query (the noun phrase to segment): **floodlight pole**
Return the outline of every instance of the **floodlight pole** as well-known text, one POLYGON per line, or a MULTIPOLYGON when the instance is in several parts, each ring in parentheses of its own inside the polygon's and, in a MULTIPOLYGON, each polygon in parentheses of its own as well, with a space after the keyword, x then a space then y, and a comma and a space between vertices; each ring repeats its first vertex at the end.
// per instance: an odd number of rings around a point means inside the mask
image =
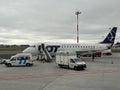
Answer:
POLYGON ((75 15, 77 15, 77 43, 79 43, 79 16, 78 15, 82 13, 78 11, 77 12, 76 10, 75 15))

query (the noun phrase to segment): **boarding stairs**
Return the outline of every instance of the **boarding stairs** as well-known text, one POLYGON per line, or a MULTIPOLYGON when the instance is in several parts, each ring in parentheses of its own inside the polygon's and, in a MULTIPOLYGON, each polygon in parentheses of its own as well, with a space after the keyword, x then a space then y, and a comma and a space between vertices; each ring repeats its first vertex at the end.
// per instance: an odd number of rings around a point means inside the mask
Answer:
POLYGON ((41 49, 42 53, 45 57, 45 61, 47 62, 51 62, 52 61, 52 57, 46 48, 44 43, 41 44, 41 49))

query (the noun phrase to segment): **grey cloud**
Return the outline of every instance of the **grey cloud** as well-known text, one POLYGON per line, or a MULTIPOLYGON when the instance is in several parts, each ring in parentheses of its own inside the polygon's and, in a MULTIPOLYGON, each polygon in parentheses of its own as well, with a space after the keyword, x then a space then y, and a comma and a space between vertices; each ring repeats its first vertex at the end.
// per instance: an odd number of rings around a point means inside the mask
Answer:
POLYGON ((76 38, 76 20, 75 11, 79 11, 78 10, 82 12, 83 13, 79 15, 80 37, 80 38, 86 41, 87 40, 94 39, 95 34, 96 35, 100 37, 95 39, 100 40, 101 36, 102 36, 109 32, 109 28, 115 26, 119 26, 120 20, 119 22, 120 10, 119 5, 120 1, 118 0, 33 0, 0 0, 0 30, 1 34, 0 34, 3 40, 9 38, 10 41, 14 40, 18 40, 22 42, 16 42, 19 43, 23 43, 24 40, 30 43, 34 41, 40 42, 44 40, 59 40, 68 39, 75 40, 76 38))

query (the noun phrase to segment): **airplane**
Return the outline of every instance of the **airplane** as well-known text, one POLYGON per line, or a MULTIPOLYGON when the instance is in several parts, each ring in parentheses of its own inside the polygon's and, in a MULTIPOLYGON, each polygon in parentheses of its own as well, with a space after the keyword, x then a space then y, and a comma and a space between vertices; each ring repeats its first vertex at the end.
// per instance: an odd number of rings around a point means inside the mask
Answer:
POLYGON ((68 53, 76 52, 76 54, 80 54, 78 55, 85 53, 94 53, 98 51, 102 51, 106 50, 111 49, 111 48, 113 45, 115 40, 117 29, 117 27, 113 27, 106 37, 102 42, 96 43, 92 44, 94 43, 89 44, 91 43, 78 43, 74 44, 76 43, 72 44, 56 44, 58 45, 54 44, 48 44, 42 43, 38 45, 31 46, 27 48, 22 52, 25 53, 32 53, 34 55, 41 55, 39 54, 44 53, 46 56, 48 61, 52 59, 52 56, 54 56, 59 52, 70 52, 68 53))

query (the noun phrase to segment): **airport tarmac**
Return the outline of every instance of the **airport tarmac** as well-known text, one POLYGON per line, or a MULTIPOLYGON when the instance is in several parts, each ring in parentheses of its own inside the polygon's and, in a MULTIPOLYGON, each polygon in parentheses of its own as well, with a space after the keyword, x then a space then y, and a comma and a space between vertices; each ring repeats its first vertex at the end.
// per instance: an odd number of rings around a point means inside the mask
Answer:
POLYGON ((95 62, 91 62, 91 58, 84 58, 84 61, 85 59, 87 65, 87 69, 84 71, 76 71, 69 69, 63 68, 59 68, 55 62, 49 63, 42 63, 39 61, 35 61, 35 62, 34 66, 30 67, 7 67, 2 64, 0 66, 0 90, 120 90, 120 53, 113 53, 113 55, 111 56, 104 56, 100 58, 95 58, 95 62))

